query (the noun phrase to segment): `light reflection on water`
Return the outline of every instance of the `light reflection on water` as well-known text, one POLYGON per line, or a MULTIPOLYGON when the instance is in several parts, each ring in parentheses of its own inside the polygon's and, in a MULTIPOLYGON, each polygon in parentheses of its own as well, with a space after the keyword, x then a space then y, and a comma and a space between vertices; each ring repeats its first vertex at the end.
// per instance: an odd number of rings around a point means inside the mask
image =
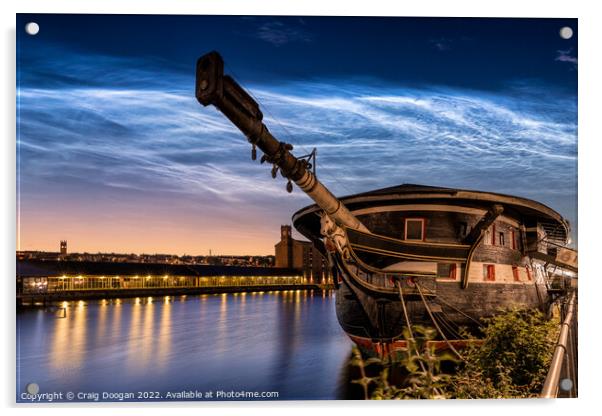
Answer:
POLYGON ((28 383, 35 382, 40 386, 40 392, 63 391, 113 392, 211 390, 278 391, 280 399, 340 399, 346 363, 349 357, 351 344, 337 323, 334 308, 334 295, 307 291, 278 292, 145 298, 69 302, 58 305, 67 308, 67 318, 59 318, 59 314, 39 309, 19 311, 17 315, 18 344, 17 371, 18 397, 28 383))

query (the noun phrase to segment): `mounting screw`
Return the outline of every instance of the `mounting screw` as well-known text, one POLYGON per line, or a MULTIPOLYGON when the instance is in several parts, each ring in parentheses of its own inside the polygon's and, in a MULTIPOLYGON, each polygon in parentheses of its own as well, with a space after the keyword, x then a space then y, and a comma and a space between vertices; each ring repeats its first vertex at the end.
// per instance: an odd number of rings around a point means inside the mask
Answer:
POLYGON ((38 393, 39 391, 39 385, 36 383, 29 383, 28 385, 27 383, 26 390, 28 394, 34 395, 38 393))
POLYGON ((567 26, 564 26, 566 27, 563 27, 559 30, 559 34, 561 38, 566 40, 571 39, 573 35, 573 31, 571 27, 567 26))
POLYGON ((34 36, 38 34, 40 29, 39 25, 35 22, 30 22, 25 25, 25 30, 28 35, 34 36))
POLYGON ((560 388, 564 391, 569 391, 572 389, 573 385, 573 383, 571 379, 567 378, 560 380, 560 388))

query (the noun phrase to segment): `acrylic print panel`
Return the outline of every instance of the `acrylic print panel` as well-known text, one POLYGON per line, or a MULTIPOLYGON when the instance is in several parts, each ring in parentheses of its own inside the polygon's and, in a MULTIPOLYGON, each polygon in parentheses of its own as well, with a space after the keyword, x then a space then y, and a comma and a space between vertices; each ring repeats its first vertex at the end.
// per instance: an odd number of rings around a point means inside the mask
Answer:
POLYGON ((17 18, 17 173, 18 177, 17 294, 17 402, 33 402, 388 399, 577 397, 576 342, 577 210, 577 19, 415 18, 19 14, 17 18))

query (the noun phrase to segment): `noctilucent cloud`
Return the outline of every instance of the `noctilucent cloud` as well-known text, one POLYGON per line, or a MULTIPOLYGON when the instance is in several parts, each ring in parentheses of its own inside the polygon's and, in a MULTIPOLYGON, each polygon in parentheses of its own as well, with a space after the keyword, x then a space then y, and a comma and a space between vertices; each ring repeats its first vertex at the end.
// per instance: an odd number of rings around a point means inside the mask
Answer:
POLYGON ((297 156, 318 148, 318 177, 338 196, 407 183, 454 187, 512 194, 541 201, 570 220, 576 241, 577 210, 577 19, 479 19, 76 15, 17 15, 17 157, 19 208, 18 249, 58 251, 59 240, 68 239, 70 251, 199 254, 271 254, 279 236, 279 226, 290 222, 291 214, 312 201, 299 190, 287 194, 284 179, 272 180, 267 167, 250 161, 250 147, 240 132, 212 107, 202 108, 194 98, 194 68, 197 57, 217 49, 225 59, 227 71, 255 96, 264 110, 266 124, 278 139, 294 144, 297 156), (39 33, 32 37, 23 30, 28 21, 39 23, 39 33), (567 40, 558 35, 563 26, 571 26, 574 36, 567 40))

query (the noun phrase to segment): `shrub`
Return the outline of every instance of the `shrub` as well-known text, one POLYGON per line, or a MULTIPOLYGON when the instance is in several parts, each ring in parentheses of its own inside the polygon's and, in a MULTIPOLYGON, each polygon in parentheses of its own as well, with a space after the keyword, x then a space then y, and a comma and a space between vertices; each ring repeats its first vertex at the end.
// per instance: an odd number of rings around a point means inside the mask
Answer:
POLYGON ((433 328, 413 327, 417 336, 415 340, 409 340, 408 332, 404 333, 409 346, 384 360, 373 358, 364 361, 358 349, 354 348, 352 364, 360 368, 361 378, 352 382, 362 385, 366 399, 419 399, 458 398, 505 398, 536 397, 541 389, 551 360, 553 348, 557 336, 558 322, 546 320, 543 314, 537 310, 512 309, 485 320, 484 337, 481 344, 472 344, 462 352, 464 361, 460 362, 448 353, 436 354, 433 348, 427 348, 427 342, 435 338, 436 332, 433 328), (441 369, 441 364, 446 361, 454 361, 458 363, 454 374, 445 374, 441 369), (381 367, 380 373, 373 377, 366 376, 366 367, 374 364, 381 367), (401 383, 391 383, 391 372, 402 372, 406 374, 401 383))
POLYGON ((490 398, 535 397, 541 389, 549 367, 556 338, 558 321, 546 319, 539 310, 512 309, 485 320, 484 337, 482 345, 469 347, 464 353, 466 360, 451 380, 450 389, 457 398, 490 398))

